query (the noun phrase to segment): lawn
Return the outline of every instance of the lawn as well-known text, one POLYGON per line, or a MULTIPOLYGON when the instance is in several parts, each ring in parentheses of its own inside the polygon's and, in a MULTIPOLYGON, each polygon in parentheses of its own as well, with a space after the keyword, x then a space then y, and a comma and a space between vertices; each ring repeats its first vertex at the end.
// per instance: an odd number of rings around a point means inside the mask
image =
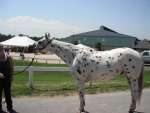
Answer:
MULTIPOLYGON (((73 95, 77 94, 77 87, 76 82, 72 77, 70 73, 71 72, 34 72, 34 89, 29 88, 28 85, 28 72, 24 72, 24 73, 18 75, 14 75, 14 81, 12 85, 12 96, 15 97, 26 96, 31 97, 40 96, 44 97, 43 96, 49 97, 47 96, 66 96, 73 95)), ((86 88, 85 93, 88 94, 94 94, 110 92, 123 91, 129 90, 129 88, 126 82, 126 79, 124 75, 120 75, 115 78, 110 80, 104 81, 93 81, 93 86, 91 89, 86 82, 86 88)), ((64 64, 53 64, 39 63, 35 63, 35 61, 32 65, 32 66, 49 67, 66 67, 66 65, 64 64)), ((145 72, 144 81, 144 88, 150 88, 150 72, 145 72)), ((26 66, 31 62, 26 61, 14 60, 14 65, 17 66, 26 66)))

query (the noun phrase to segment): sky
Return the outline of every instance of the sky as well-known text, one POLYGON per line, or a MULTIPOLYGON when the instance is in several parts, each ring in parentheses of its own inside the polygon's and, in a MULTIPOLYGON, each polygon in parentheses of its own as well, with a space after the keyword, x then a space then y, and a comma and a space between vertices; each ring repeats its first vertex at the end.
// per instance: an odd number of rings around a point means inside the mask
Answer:
POLYGON ((139 39, 150 39, 150 0, 0 0, 0 33, 8 35, 8 34, 15 35, 24 34, 24 35, 40 37, 40 36, 44 36, 46 32, 51 34, 51 37, 62 38, 70 36, 76 34, 96 30, 98 30, 102 25, 111 29, 119 33, 124 34, 131 36, 137 37, 139 39))

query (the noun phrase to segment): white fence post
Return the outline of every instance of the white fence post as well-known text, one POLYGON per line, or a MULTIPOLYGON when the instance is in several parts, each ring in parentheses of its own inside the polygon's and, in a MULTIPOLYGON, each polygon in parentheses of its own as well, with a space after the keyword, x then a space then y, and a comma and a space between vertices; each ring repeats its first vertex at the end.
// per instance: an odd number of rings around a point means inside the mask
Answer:
POLYGON ((33 88, 33 71, 29 71, 29 87, 32 88, 33 88))

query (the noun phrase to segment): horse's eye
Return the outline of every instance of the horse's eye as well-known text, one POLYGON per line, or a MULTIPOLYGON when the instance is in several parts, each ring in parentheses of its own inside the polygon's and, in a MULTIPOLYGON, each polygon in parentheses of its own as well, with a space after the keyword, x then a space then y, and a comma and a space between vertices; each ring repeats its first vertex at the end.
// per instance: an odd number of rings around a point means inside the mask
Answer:
POLYGON ((38 44, 42 44, 41 40, 39 43, 38 41, 38 44))

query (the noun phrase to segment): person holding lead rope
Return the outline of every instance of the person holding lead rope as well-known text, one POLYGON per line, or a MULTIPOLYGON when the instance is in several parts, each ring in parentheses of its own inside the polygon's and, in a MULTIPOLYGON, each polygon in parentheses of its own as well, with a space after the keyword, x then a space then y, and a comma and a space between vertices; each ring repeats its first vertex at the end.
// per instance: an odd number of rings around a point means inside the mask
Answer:
POLYGON ((3 44, 2 46, 0 43, 0 113, 2 112, 2 94, 3 90, 4 90, 6 105, 7 103, 7 109, 9 112, 13 112, 12 100, 11 95, 11 85, 13 81, 13 75, 14 71, 13 62, 11 56, 5 53, 4 50, 3 44))

